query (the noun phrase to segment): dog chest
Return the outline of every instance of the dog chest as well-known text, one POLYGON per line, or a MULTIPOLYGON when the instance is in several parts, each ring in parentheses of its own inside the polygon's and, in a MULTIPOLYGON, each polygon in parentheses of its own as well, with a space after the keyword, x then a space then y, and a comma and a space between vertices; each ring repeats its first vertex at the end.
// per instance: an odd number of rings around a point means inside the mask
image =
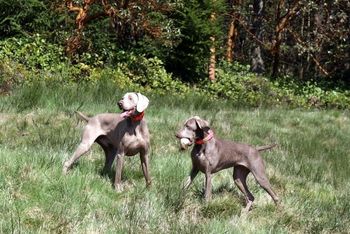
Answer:
POLYGON ((140 150, 145 148, 148 143, 144 140, 144 138, 141 133, 141 132, 136 130, 134 133, 125 132, 123 139, 122 137, 122 144, 124 148, 125 148, 127 152, 126 154, 130 156, 137 154, 140 150))
POLYGON ((211 164, 207 157, 206 156, 203 152, 198 152, 200 153, 192 154, 192 161, 193 165, 197 167, 200 171, 205 172, 207 169, 211 164))

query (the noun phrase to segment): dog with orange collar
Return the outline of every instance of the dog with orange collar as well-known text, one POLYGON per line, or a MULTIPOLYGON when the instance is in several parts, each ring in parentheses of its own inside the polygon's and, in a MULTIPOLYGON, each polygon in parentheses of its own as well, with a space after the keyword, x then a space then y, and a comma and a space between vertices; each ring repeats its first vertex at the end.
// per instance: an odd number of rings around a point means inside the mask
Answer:
POLYGON ((207 121, 203 120, 197 116, 194 116, 187 120, 182 128, 176 133, 176 137, 180 140, 181 149, 185 149, 194 144, 193 148, 191 152, 192 168, 189 176, 184 184, 183 189, 187 189, 191 184, 198 173, 200 171, 205 174, 205 197, 206 201, 210 200, 212 187, 211 182, 212 174, 224 169, 233 167, 234 169, 233 175, 234 181, 237 186, 244 195, 246 202, 246 206, 242 211, 249 211, 254 201, 254 197, 248 189, 246 182, 247 175, 251 172, 260 186, 272 197, 273 201, 277 204, 279 199, 272 189, 266 174, 263 160, 259 152, 272 148, 277 145, 275 144, 258 147, 253 147, 249 145, 220 139, 215 136, 207 121))
POLYGON ((126 93, 118 103, 119 108, 122 110, 122 114, 110 113, 99 114, 93 117, 88 117, 80 112, 76 112, 80 118, 87 122, 87 124, 84 129, 81 142, 71 158, 64 163, 63 168, 64 174, 66 174, 77 160, 88 151, 94 142, 98 143, 104 151, 106 159, 104 169, 104 173, 110 171, 114 160, 116 158, 115 188, 118 192, 122 190, 121 176, 123 166, 124 156, 133 156, 140 153, 141 165, 146 182, 146 186, 151 185, 151 179, 149 173, 149 162, 150 138, 148 128, 144 116, 144 110, 148 107, 149 101, 147 97, 139 93, 131 93, 126 93))

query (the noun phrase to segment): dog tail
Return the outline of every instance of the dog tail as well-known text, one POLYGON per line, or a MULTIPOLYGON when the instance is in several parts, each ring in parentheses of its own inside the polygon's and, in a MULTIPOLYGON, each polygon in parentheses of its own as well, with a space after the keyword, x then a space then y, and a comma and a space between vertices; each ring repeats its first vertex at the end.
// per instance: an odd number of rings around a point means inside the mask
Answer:
POLYGON ((275 147, 276 146, 278 145, 275 143, 273 144, 263 146, 259 146, 255 148, 259 151, 259 152, 267 150, 275 147))
POLYGON ((91 119, 82 113, 78 111, 75 111, 75 112, 78 116, 79 118, 87 122, 91 119))

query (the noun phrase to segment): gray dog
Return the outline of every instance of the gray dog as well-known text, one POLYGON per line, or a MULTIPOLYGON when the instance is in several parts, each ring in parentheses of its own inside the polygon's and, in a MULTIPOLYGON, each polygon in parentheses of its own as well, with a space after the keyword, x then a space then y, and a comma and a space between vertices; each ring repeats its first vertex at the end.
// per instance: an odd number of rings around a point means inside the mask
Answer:
POLYGON ((147 186, 151 184, 151 180, 149 174, 149 160, 148 158, 150 146, 150 140, 149 133, 146 122, 143 118, 145 109, 148 107, 149 101, 147 97, 139 93, 126 93, 118 103, 119 108, 124 112, 121 114, 109 113, 99 114, 90 118, 79 112, 77 112, 81 118, 88 122, 83 131, 81 143, 79 145, 71 158, 64 163, 63 170, 65 175, 75 162, 84 154, 88 151, 94 142, 97 142, 103 149, 105 153, 106 159, 104 168, 104 172, 109 171, 116 156, 117 158, 116 162, 115 187, 117 191, 121 190, 121 178, 124 156, 132 156, 139 153, 143 172, 147 186))
POLYGON ((215 137, 207 121, 203 120, 196 116, 187 120, 182 128, 176 133, 176 137, 181 139, 181 148, 185 149, 194 143, 195 144, 191 152, 192 168, 190 175, 184 185, 184 189, 187 189, 191 184, 199 171, 205 173, 205 198, 207 201, 211 199, 211 182, 212 174, 227 168, 234 167, 233 177, 236 185, 244 195, 246 200, 246 206, 242 211, 249 211, 254 201, 254 197, 248 189, 246 182, 247 175, 251 172, 261 187, 267 191, 277 205, 279 199, 272 189, 268 179, 266 176, 264 162, 258 151, 268 150, 276 145, 263 146, 255 148, 249 145, 237 143, 231 141, 221 140, 215 137))

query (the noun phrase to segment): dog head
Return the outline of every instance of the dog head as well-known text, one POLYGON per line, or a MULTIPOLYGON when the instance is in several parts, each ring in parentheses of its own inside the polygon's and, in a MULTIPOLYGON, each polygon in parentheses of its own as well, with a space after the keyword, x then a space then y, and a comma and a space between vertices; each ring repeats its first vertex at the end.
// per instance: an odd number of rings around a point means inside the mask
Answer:
POLYGON ((128 112, 130 115, 136 112, 139 113, 143 112, 148 106, 149 102, 149 99, 143 95, 139 93, 133 92, 129 92, 125 94, 118 103, 119 108, 125 113, 128 112))
POLYGON ((176 137, 181 140, 180 141, 180 148, 184 150, 185 149, 189 146, 190 146, 198 139, 203 139, 206 133, 210 130, 209 123, 206 121, 197 116, 194 116, 185 121, 185 122, 182 128, 176 133, 176 137))

